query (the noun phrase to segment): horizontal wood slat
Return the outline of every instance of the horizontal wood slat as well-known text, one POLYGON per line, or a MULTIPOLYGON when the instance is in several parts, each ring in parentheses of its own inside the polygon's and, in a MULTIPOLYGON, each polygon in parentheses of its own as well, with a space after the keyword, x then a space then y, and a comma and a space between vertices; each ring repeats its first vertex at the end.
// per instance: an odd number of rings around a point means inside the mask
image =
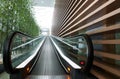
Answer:
POLYGON ((97 19, 92 21, 92 22, 86 24, 78 28, 67 33, 61 36, 64 37, 73 33, 79 31, 92 25, 106 19, 120 13, 120 8, 119 8, 115 10, 97 19))
POLYGON ((108 64, 102 62, 96 61, 93 62, 94 65, 103 69, 115 75, 120 77, 120 68, 113 67, 108 64))
MULTIPOLYGON (((62 27, 64 27, 63 29, 60 29, 60 31, 58 32, 58 36, 60 33, 70 25, 66 25, 68 22, 87 3, 88 0, 87 0, 73 13, 72 16, 64 23, 62 27), (66 26, 65 26, 66 25, 66 26)), ((74 20, 75 20, 74 18, 69 24, 74 20)), ((80 14, 82 15, 81 13, 80 14)))
POLYGON ((120 60, 120 55, 114 54, 112 54, 108 52, 96 51, 95 49, 94 54, 96 55, 104 57, 113 59, 118 60, 120 60))
MULTIPOLYGON (((77 2, 77 0, 73 1, 73 2, 71 6, 63 20, 63 22, 61 25, 65 23, 64 22, 66 22, 66 20, 71 13, 72 10, 73 12, 74 7, 77 2)), ((62 27, 60 26, 61 28, 57 30, 60 30, 62 27)))
MULTIPOLYGON (((78 21, 78 22, 71 26, 66 30, 59 35, 61 35, 67 31, 74 27, 85 20, 92 16, 96 13, 100 11, 100 10, 114 2, 116 0, 110 0, 108 1, 95 10, 82 19, 78 21)), ((79 15, 78 14, 78 16, 79 16, 79 15)))
POLYGON ((101 27, 90 30, 86 32, 86 34, 90 35, 99 34, 97 33, 102 33, 110 31, 112 31, 120 29, 120 24, 114 24, 116 25, 112 25, 107 27, 101 27))
POLYGON ((92 41, 94 45, 95 44, 120 44, 120 39, 115 39, 113 40, 94 40, 92 41))
POLYGON ((104 74, 96 70, 93 70, 92 68, 91 73, 93 74, 99 79, 114 79, 112 78, 109 76, 109 77, 105 75, 107 74, 104 74))

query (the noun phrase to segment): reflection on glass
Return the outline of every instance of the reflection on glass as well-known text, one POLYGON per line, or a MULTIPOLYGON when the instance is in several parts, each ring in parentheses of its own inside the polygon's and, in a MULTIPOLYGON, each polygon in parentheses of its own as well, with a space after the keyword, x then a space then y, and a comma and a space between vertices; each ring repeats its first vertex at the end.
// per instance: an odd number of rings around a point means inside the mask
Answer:
POLYGON ((15 68, 16 67, 29 57, 33 54, 36 48, 41 41, 42 39, 42 37, 37 38, 35 39, 29 38, 29 37, 18 34, 15 36, 14 37, 13 41, 12 39, 11 48, 11 58, 12 66, 15 68))
POLYGON ((3 62, 2 58, 2 54, 0 52, 0 64, 4 63, 3 62))
POLYGON ((82 65, 80 66, 84 68, 87 62, 88 48, 88 46, 85 38, 80 36, 73 38, 61 38, 57 37, 54 39, 57 44, 63 52, 64 54, 65 55, 75 62, 79 65, 82 65), (65 44, 66 43, 68 44, 65 44))

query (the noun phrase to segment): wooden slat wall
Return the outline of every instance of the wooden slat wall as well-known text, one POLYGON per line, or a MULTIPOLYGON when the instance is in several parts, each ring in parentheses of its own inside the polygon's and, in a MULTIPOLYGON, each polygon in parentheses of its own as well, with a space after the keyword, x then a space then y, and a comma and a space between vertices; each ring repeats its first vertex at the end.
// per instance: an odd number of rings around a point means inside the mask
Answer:
MULTIPOLYGON (((120 0, 68 0, 68 3, 66 0, 66 3, 64 1, 64 5, 66 4, 67 6, 65 7, 69 9, 60 10, 62 11, 55 9, 55 11, 57 14, 54 19, 53 20, 53 25, 54 25, 53 29, 52 29, 54 33, 52 34, 62 37, 68 37, 73 35, 77 35, 83 33, 84 33, 88 34, 91 38, 94 45, 94 60, 93 67, 91 71, 92 75, 93 74, 100 79, 119 79, 120 77, 120 0), (58 15, 60 12, 61 14, 62 15, 58 15), (63 17, 59 19, 60 16, 63 17), (57 19, 55 18, 59 18, 57 19)), ((56 3, 63 2, 60 0, 56 0, 56 3)))

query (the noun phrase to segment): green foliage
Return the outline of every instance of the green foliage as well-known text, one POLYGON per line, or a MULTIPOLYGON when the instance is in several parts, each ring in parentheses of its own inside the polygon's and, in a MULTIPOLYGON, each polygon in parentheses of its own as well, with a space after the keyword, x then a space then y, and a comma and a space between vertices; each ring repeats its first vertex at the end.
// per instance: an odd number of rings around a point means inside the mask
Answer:
POLYGON ((2 31, 9 33, 11 31, 16 30, 21 31, 25 33, 29 34, 33 36, 35 36, 39 34, 39 30, 38 27, 35 22, 33 17, 32 16, 31 10, 30 8, 30 4, 29 0, 1 0, 0 3, 1 3, 0 6, 0 17, 2 25, 2 29, 5 29, 2 31))
POLYGON ((34 37, 34 36, 38 36, 40 32, 39 28, 35 22, 33 17, 32 14, 31 9, 31 5, 30 0, 0 0, 0 48, 1 46, 1 42, 2 44, 5 38, 11 31, 15 31, 15 30, 24 32, 25 33, 34 37))

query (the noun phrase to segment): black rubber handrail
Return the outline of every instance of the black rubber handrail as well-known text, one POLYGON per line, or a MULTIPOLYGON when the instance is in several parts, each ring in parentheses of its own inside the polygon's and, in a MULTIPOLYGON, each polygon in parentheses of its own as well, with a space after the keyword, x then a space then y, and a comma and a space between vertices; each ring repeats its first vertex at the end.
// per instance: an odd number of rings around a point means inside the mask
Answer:
POLYGON ((90 72, 91 68, 92 68, 94 56, 93 45, 91 38, 90 39, 89 35, 85 34, 80 34, 82 35, 78 35, 84 37, 86 41, 88 48, 88 53, 87 57, 88 55, 87 59, 87 63, 85 67, 85 71, 84 69, 85 72, 90 72))
POLYGON ((7 38, 5 40, 3 48, 3 64, 5 69, 7 73, 11 74, 16 73, 18 73, 20 69, 17 69, 12 67, 11 56, 11 49, 10 49, 12 42, 13 39, 16 34, 20 34, 26 36, 30 38, 32 38, 32 37, 28 35, 18 31, 13 31, 15 32, 10 33, 9 37, 8 35, 7 38))

